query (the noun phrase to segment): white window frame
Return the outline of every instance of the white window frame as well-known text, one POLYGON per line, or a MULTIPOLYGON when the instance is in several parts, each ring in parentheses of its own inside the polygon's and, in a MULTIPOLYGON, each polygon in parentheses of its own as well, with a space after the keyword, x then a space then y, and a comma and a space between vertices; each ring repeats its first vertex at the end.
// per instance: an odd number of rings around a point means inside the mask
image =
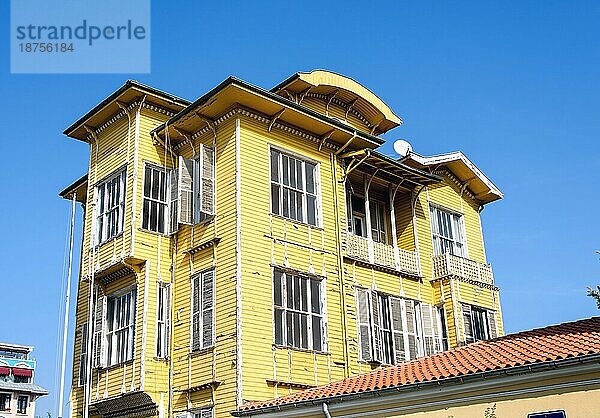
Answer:
POLYGON ((94 241, 95 245, 100 245, 122 234, 124 228, 126 189, 126 180, 127 172, 126 167, 122 167, 104 179, 95 186, 95 211, 94 222, 95 228, 94 241), (118 200, 111 203, 112 198, 115 191, 112 186, 117 187, 118 196, 118 200))
MULTIPOLYGON (((388 218, 385 214, 389 214, 385 203, 371 197, 369 200, 369 211, 372 219, 370 220, 371 236, 373 241, 385 244, 389 244, 388 218), (375 218, 376 224, 373 223, 373 218, 375 218)), ((351 220, 350 231, 353 235, 360 236, 364 238, 368 238, 368 232, 367 230, 368 224, 366 220, 366 201, 364 195, 359 193, 353 193, 348 190, 347 197, 349 200, 349 207, 351 220), (356 210, 355 209, 351 198, 357 198, 362 200, 365 211, 364 213, 356 210), (356 230, 355 223, 357 221, 361 221, 363 235, 358 234, 356 230)))
POLYGON ((214 267, 194 274, 191 278, 191 290, 190 329, 190 351, 194 352, 206 349, 214 346, 216 341, 216 311, 215 307, 216 297, 216 270, 214 267), (212 338, 210 342, 205 342, 203 337, 204 321, 204 313, 212 310, 211 317, 212 338), (212 301, 210 308, 205 308, 204 282, 209 275, 212 275, 212 301), (198 316, 198 332, 201 334, 198 336, 199 346, 195 347, 194 342, 195 338, 194 333, 194 324, 195 316, 198 316), (194 290, 197 285, 199 289, 197 302, 194 298, 194 290), (198 307, 196 310, 196 303, 198 307))
POLYGON ((450 253, 459 257, 468 258, 468 250, 466 232, 464 220, 464 214, 444 207, 440 205, 430 202, 429 205, 430 224, 432 236, 434 257, 440 255, 447 253, 442 247, 442 242, 447 242, 451 249, 450 253), (450 216, 450 226, 452 238, 443 235, 442 232, 436 232, 438 229, 438 218, 441 214, 450 216))
POLYGON ((163 359, 168 358, 170 337, 170 303, 171 297, 170 292, 171 288, 170 283, 159 282, 157 285, 157 316, 156 339, 156 357, 163 359))
MULTIPOLYGON (((327 322, 324 279, 316 277, 311 277, 307 275, 278 268, 274 268, 272 273, 273 281, 273 328, 274 344, 281 347, 318 352, 327 352, 327 322), (293 284, 296 279, 301 293, 302 291, 301 281, 305 282, 306 295, 304 301, 306 305, 306 310, 292 308, 288 306, 288 292, 287 277, 290 276, 293 284), (289 340, 288 315, 291 315, 292 327, 294 326, 294 315, 299 318, 306 317, 306 347, 302 347, 300 342, 297 346, 293 336, 289 340), (317 283, 319 291, 319 302, 318 312, 313 312, 312 284, 317 283), (315 320, 319 322, 320 330, 321 349, 315 347, 313 327, 315 320), (280 280, 280 302, 278 306, 277 299, 275 295, 275 280, 280 280), (277 330, 277 324, 276 317, 280 311, 281 321, 280 330, 277 330), (277 337, 278 333, 281 337, 279 341, 277 337)), ((302 292, 299 301, 302 306, 302 292)), ((294 283, 291 288, 295 288, 294 283)), ((301 339, 303 335, 299 334, 301 339)))
POLYGON ((0 392, 0 396, 6 396, 7 398, 7 408, 5 407, 4 409, 0 409, 0 412, 10 412, 12 409, 12 404, 11 406, 12 400, 12 393, 0 392))
POLYGON ((269 148, 269 173, 270 213, 293 221, 320 228, 322 227, 321 206, 320 171, 320 163, 304 156, 271 145, 269 148), (285 156, 301 163, 302 179, 302 188, 294 187, 284 184, 283 173, 283 157, 285 156), (297 219, 290 216, 288 203, 288 215, 284 215, 284 189, 301 195, 302 201, 302 215, 301 219, 297 219), (314 189, 314 193, 308 193, 306 179, 306 163, 314 165, 313 177, 314 189), (311 197, 315 199, 315 224, 310 223, 308 217, 308 198, 311 197), (272 155, 274 152, 278 153, 277 164, 277 180, 273 180, 272 176, 273 172, 273 159, 272 155), (273 198, 275 189, 277 189, 278 195, 278 207, 275 212, 273 198))
POLYGON ((209 406, 211 407, 204 407, 196 409, 190 411, 191 418, 213 418, 214 416, 214 406, 209 406))
POLYGON ((19 415, 26 415, 29 407, 30 401, 30 397, 27 395, 23 395, 21 394, 17 396, 17 404, 16 413, 19 415), (20 408, 20 403, 22 398, 25 398, 25 408, 23 409, 20 408))
POLYGON ((173 169, 148 162, 144 164, 144 173, 142 187, 142 202, 141 229, 160 234, 167 235, 173 232, 172 223, 172 195, 171 188, 177 186, 171 184, 172 173, 173 169), (161 231, 159 227, 160 226, 158 213, 156 219, 156 225, 150 225, 151 219, 151 214, 150 207, 155 205, 158 208, 163 207, 163 230, 161 231), (152 197, 152 187, 155 171, 164 174, 164 185, 158 185, 158 197, 152 197), (146 196, 146 184, 149 169, 152 177, 150 185, 150 195, 146 196), (160 199, 161 186, 164 187, 164 201, 160 199), (148 209, 146 209, 146 202, 148 202, 148 209))
POLYGON ((105 365, 110 366, 120 364, 132 360, 135 352, 135 339, 136 309, 137 292, 135 287, 131 287, 127 289, 107 296, 104 339, 106 346, 106 358, 105 365), (120 327, 118 322, 119 316, 126 313, 125 309, 128 309, 129 321, 120 325, 120 327), (121 346, 121 351, 118 350, 119 338, 122 334, 126 336, 122 342, 126 343, 125 347, 121 346), (109 318, 110 308, 112 302, 114 305, 112 318, 109 318), (120 314, 117 310, 117 302, 121 308, 120 314), (129 299, 128 304, 123 302, 127 302, 128 295, 129 299))

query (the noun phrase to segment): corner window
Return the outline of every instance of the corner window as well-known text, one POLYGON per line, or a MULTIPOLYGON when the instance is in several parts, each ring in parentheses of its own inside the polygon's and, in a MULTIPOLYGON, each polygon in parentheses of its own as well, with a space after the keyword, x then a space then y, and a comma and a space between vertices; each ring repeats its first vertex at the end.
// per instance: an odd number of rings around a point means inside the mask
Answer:
POLYGON ((107 302, 106 324, 107 328, 105 338, 107 346, 106 352, 107 356, 106 364, 110 366, 131 360, 133 358, 134 346, 134 334, 136 293, 134 289, 122 295, 108 297, 107 302))
POLYGON ((165 167, 160 167, 146 164, 144 178, 142 224, 142 228, 151 231, 165 234, 170 232, 171 228, 170 222, 170 192, 173 187, 177 187, 173 184, 173 171, 165 167))
POLYGON ((309 278, 275 269, 273 282, 274 300, 275 345, 318 351, 325 351, 324 329, 325 329, 323 309, 324 305, 322 281, 317 279, 309 278))
POLYGON ((96 234, 97 244, 100 244, 118 235, 123 231, 125 207, 125 193, 126 171, 124 170, 112 175, 108 179, 97 185, 95 194, 96 198, 96 234))
POLYGON ((10 411, 11 407, 11 395, 9 394, 4 393, 0 393, 0 411, 10 411))
POLYGON ((464 330, 464 339, 465 343, 469 343, 481 340, 486 340, 498 337, 497 332, 495 311, 467 304, 461 304, 464 330))
POLYGON ((430 211, 431 225, 433 244, 434 255, 439 255, 447 253, 463 257, 467 257, 466 250, 463 215, 445 210, 431 204, 430 211))
POLYGON ((192 277, 192 351, 196 351, 205 348, 213 346, 215 337, 215 274, 215 270, 210 270, 197 274, 192 277))
POLYGON ((29 396, 19 396, 17 402, 17 413, 20 414, 26 414, 29 400, 29 396))
POLYGON ((396 364, 414 359, 420 356, 432 354, 442 351, 446 346, 444 342, 445 334, 440 310, 433 306, 418 301, 380 293, 372 290, 364 289, 358 289, 356 293, 358 333, 361 360, 386 364, 396 364))
POLYGON ((169 334, 170 302, 170 287, 168 283, 159 283, 157 291, 157 320, 156 343, 156 356, 159 358, 166 358, 168 355, 169 334))
POLYGON ((319 225, 318 202, 318 168, 316 164, 285 154, 272 148, 270 153, 271 201, 271 213, 314 226, 319 225))

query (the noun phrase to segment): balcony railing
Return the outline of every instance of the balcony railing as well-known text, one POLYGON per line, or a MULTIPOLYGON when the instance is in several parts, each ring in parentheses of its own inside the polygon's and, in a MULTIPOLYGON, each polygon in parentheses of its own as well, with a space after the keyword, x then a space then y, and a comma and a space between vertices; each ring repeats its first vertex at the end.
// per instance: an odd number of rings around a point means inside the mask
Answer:
POLYGON ((485 284, 494 285, 494 280, 491 265, 481 263, 465 258, 447 253, 433 257, 433 270, 434 278, 442 278, 450 276, 455 276, 469 280, 485 284))
POLYGON ((367 238, 348 233, 346 235, 346 255, 351 258, 355 259, 379 266, 397 270, 408 274, 419 275, 420 272, 417 253, 398 248, 396 249, 392 246, 387 244, 376 242, 367 238), (397 250, 397 256, 394 254, 397 250))

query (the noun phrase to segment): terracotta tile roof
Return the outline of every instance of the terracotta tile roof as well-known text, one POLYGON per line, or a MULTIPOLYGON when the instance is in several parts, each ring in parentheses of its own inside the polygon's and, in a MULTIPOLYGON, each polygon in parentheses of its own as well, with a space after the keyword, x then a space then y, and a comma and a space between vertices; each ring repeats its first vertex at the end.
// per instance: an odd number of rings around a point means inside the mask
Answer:
POLYGON ((491 340, 478 342, 394 366, 384 367, 371 372, 267 401, 246 402, 241 408, 240 412, 260 409, 294 403, 373 391, 405 385, 450 378, 532 364, 578 357, 594 354, 600 354, 600 317, 591 318, 508 335, 491 340))

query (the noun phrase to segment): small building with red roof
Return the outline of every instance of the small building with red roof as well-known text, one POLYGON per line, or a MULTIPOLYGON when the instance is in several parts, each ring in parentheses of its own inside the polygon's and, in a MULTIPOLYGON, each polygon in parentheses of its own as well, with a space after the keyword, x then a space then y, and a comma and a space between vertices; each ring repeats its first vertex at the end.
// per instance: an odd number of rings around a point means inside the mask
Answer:
POLYGON ((600 316, 512 334, 491 340, 481 341, 397 365, 381 368, 372 372, 266 401, 247 402, 232 414, 237 417, 271 418, 276 417, 387 417, 452 418, 467 417, 496 418, 565 418, 600 417, 600 316))

